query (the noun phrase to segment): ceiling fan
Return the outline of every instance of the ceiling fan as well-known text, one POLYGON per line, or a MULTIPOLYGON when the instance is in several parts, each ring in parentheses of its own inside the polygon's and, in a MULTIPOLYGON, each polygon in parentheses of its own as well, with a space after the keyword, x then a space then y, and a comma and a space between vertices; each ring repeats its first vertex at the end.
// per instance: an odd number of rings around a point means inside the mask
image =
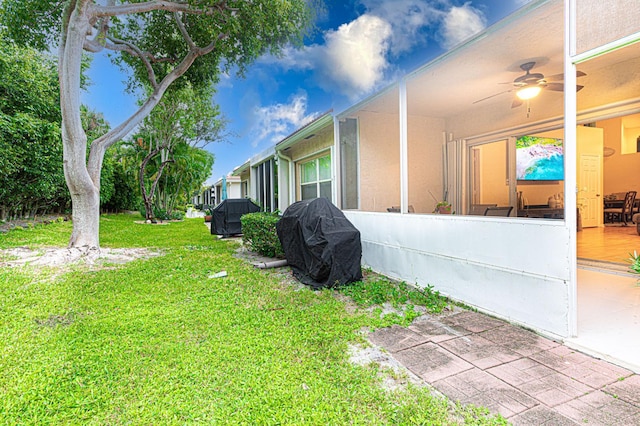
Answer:
MULTIPOLYGON (((516 91, 516 96, 511 107, 514 108, 521 106, 525 100, 535 98, 542 90, 559 91, 564 91, 564 74, 558 74, 546 77, 541 73, 530 73, 536 63, 534 62, 525 62, 519 66, 526 73, 518 77, 512 82, 502 83, 500 84, 512 84, 513 88, 481 99, 473 102, 475 104, 502 94, 516 91)), ((587 75, 583 72, 577 70, 577 77, 581 77, 587 75)), ((576 90, 580 90, 585 86, 577 85, 576 90)))

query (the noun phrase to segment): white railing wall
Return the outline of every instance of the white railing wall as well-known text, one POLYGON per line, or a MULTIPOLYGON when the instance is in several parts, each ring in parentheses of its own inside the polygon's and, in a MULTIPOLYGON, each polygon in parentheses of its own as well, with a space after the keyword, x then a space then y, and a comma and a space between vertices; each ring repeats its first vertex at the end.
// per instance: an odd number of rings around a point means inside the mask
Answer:
POLYGON ((473 216, 398 214, 345 211, 347 218, 360 230, 363 250, 362 265, 390 277, 421 287, 431 285, 445 295, 490 314, 533 329, 548 336, 568 337, 571 329, 568 317, 571 293, 570 237, 564 222, 551 220, 492 218, 473 216))

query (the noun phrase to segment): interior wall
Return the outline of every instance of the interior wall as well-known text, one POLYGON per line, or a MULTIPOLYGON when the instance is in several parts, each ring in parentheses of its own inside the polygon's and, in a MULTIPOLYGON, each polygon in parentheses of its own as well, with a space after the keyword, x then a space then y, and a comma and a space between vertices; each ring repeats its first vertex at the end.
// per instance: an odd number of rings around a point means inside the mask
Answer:
POLYGON ((433 197, 439 197, 442 191, 443 183, 443 156, 442 149, 444 126, 444 119, 423 117, 410 115, 408 119, 407 139, 408 175, 408 204, 413 207, 415 213, 432 213, 437 202, 433 197))
POLYGON ((395 114, 381 113, 362 111, 358 113, 359 123, 360 177, 360 210, 367 211, 387 212, 387 208, 400 205, 400 154, 399 131, 399 116, 395 114))
POLYGON ((507 165, 507 144, 505 140, 481 145, 473 148, 480 151, 480 204, 496 204, 500 206, 509 206, 509 192, 507 165))
POLYGON ((613 155, 604 158, 604 167, 603 171, 604 181, 604 186, 603 190, 605 195, 633 190, 640 192, 640 153, 621 154, 622 144, 622 136, 623 118, 615 118, 596 122, 596 126, 603 129, 604 135, 604 144, 605 148, 611 148, 616 151, 613 155))

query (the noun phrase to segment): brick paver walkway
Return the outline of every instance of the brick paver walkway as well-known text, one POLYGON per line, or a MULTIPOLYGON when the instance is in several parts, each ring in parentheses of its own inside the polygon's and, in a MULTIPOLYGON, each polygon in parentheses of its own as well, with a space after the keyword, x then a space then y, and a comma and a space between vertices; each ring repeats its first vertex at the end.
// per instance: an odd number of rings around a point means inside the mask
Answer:
POLYGON ((640 425, 640 376, 626 369, 581 353, 522 328, 479 313, 464 311, 445 316, 423 316, 408 328, 397 326, 377 330, 368 337, 372 343, 385 349, 406 368, 452 400, 485 407, 504 416, 512 425, 640 425))

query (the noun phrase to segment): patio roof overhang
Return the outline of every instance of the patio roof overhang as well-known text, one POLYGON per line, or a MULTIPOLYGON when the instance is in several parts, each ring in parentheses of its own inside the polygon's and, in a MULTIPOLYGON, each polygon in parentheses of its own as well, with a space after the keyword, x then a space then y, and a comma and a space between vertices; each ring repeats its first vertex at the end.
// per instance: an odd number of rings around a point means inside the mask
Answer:
POLYGON ((304 140, 310 139, 321 130, 330 125, 333 124, 333 115, 331 110, 326 112, 317 118, 288 136, 278 143, 276 144, 275 151, 282 151, 304 140))
POLYGON ((250 160, 247 160, 246 162, 241 165, 236 167, 232 172, 231 175, 235 176, 239 176, 244 172, 248 170, 250 166, 250 160))

